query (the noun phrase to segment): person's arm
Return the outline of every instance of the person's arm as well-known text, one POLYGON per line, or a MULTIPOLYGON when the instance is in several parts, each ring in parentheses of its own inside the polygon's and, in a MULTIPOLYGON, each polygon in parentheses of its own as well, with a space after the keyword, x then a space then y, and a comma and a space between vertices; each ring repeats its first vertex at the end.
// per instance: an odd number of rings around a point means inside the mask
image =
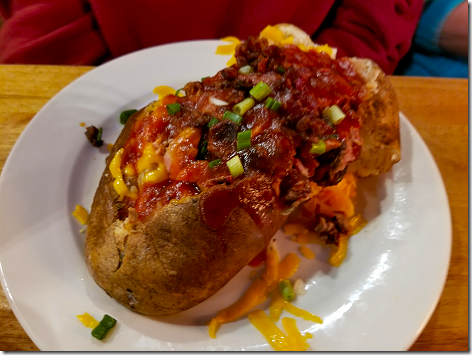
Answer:
POLYGON ((314 41, 318 43, 325 43, 338 48, 338 56, 353 56, 370 58, 377 62, 387 74, 392 74, 401 58, 407 53, 411 45, 416 26, 422 10, 423 0, 343 0, 337 9, 333 21, 315 35, 314 41))
POLYGON ((14 1, 0 0, 0 6, 1 14, 5 20, 0 29, 0 63, 90 65, 97 64, 107 56, 107 49, 99 32, 92 13, 88 7, 86 1, 76 0, 18 0, 14 1))
POLYGON ((464 1, 450 12, 443 25, 439 37, 439 47, 446 51, 460 56, 467 57, 468 55, 468 1, 464 1))

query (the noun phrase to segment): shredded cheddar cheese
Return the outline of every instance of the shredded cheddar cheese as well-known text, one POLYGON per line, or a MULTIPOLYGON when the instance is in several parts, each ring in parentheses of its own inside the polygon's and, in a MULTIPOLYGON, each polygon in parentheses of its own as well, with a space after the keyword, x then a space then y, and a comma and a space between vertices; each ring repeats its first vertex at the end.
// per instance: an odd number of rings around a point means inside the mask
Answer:
POLYGON ((159 86, 154 88, 153 93, 158 95, 158 99, 162 99, 164 96, 171 95, 175 95, 176 91, 176 90, 168 86, 159 86))
POLYGON ((82 322, 82 324, 85 326, 92 329, 96 327, 99 323, 98 321, 93 318, 90 314, 86 313, 83 313, 85 314, 75 316, 82 322))
POLYGON ((274 244, 267 250, 266 269, 260 278, 255 279, 240 299, 231 305, 217 313, 216 317, 211 320, 209 330, 210 337, 216 337, 216 332, 220 325, 233 321, 248 313, 252 309, 266 300, 269 293, 275 289, 280 280, 288 279, 298 268, 300 260, 295 254, 290 253, 278 264, 278 254, 274 244))
POLYGON ((306 341, 307 339, 311 339, 312 337, 313 336, 309 333, 304 334, 306 335, 302 335, 296 325, 296 321, 293 318, 285 317, 282 320, 282 324, 289 338, 293 339, 295 343, 297 348, 301 350, 306 350, 310 347, 309 346, 306 341))
POLYGON ((303 245, 302 244, 299 248, 300 251, 303 256, 308 259, 312 259, 316 256, 315 255, 312 250, 303 245))
POLYGON ((286 302, 283 298, 280 292, 273 292, 272 295, 271 302, 269 308, 269 316, 272 321, 276 322, 278 321, 283 309, 286 302))
POLYGON ((221 39, 222 41, 231 42, 231 44, 218 46, 216 52, 214 53, 221 55, 232 55, 231 59, 225 64, 229 67, 236 63, 236 60, 234 54, 235 54, 235 50, 240 41, 239 39, 233 36, 229 36, 221 39))
POLYGON ((306 342, 307 338, 311 337, 311 334, 307 337, 302 336, 295 325, 294 320, 290 321, 287 320, 283 322, 284 327, 287 334, 285 334, 262 310, 257 310, 250 313, 248 317, 250 321, 264 336, 273 348, 278 351, 305 351, 309 346, 306 342))
POLYGON ((119 197, 120 202, 125 196, 135 197, 134 193, 131 193, 123 179, 121 168, 122 155, 125 149, 121 148, 122 149, 118 150, 109 165, 109 169, 114 179, 113 186, 119 197))
POLYGON ((294 306, 294 305, 287 301, 284 305, 284 310, 298 317, 300 317, 306 320, 315 322, 316 323, 322 324, 323 322, 320 317, 317 316, 307 311, 294 306))
POLYGON ((80 205, 76 205, 76 207, 72 214, 82 225, 86 225, 88 222, 88 212, 80 205))
POLYGON ((261 33, 260 32, 261 37, 265 38, 271 41, 280 46, 286 44, 292 44, 293 42, 293 36, 290 36, 286 38, 285 39, 282 31, 276 27, 268 25, 268 26, 263 29, 261 33))
MULTIPOLYGON (((337 185, 321 188, 312 183, 312 198, 303 206, 308 213, 316 213, 317 210, 322 213, 328 215, 333 215, 337 212, 343 213, 347 218, 348 233, 340 236, 337 248, 331 251, 329 261, 332 266, 338 267, 346 257, 348 240, 349 236, 356 234, 365 226, 367 222, 360 213, 356 215, 353 199, 356 195, 357 180, 352 173, 347 173, 337 185)), ((306 226, 296 223, 292 223, 284 226, 284 232, 294 237, 291 239, 303 245, 299 249, 304 256, 310 255, 307 248, 302 244, 322 244, 318 235, 316 232, 308 230, 306 226)))

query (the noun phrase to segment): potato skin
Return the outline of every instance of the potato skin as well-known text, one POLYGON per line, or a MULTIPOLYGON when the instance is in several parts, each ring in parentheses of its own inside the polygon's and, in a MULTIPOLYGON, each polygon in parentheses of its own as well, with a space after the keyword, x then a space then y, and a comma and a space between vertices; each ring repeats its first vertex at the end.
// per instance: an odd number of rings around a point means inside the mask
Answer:
POLYGON ((212 230, 203 220, 200 203, 209 195, 227 187, 217 186, 196 196, 188 197, 165 206, 143 222, 137 222, 131 230, 126 229, 122 221, 117 220, 118 214, 115 201, 118 196, 111 185, 113 181, 108 166, 116 151, 122 147, 129 134, 131 125, 141 115, 145 113, 145 109, 133 115, 127 123, 107 160, 107 166, 103 174, 93 202, 86 237, 85 256, 89 271, 99 286, 120 303, 132 310, 149 315, 167 315, 183 311, 200 303, 218 291, 230 280, 253 258, 266 247, 283 222, 283 218, 278 209, 274 208, 270 217, 271 223, 260 228, 243 208, 235 207, 221 227, 212 230))

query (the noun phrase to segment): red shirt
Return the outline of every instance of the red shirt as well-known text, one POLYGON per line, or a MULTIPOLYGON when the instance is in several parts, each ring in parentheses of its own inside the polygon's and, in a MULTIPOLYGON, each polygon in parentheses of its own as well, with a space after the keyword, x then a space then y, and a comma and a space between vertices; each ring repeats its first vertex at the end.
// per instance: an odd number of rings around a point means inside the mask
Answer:
POLYGON ((392 73, 399 61, 409 49, 422 8, 423 0, 289 0, 214 0, 198 1, 122 0, 118 1, 102 0, 0 0, 0 12, 6 20, 0 30, 0 63, 95 65, 130 52, 151 46, 172 42, 196 39, 215 39, 231 35, 243 39, 250 35, 257 35, 266 25, 284 22, 295 24, 312 35, 315 42, 338 48, 338 56, 354 56, 372 58, 388 73, 392 73))

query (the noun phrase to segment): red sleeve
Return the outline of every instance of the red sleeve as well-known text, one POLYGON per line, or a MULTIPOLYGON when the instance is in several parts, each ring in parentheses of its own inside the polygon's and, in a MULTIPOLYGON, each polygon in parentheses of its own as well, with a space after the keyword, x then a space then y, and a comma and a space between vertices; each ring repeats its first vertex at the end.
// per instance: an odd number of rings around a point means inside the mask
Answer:
POLYGON ((104 60, 107 54, 107 48, 98 30, 92 13, 83 0, 18 0, 14 1, 0 0, 0 9, 5 21, 0 30, 0 63, 39 64, 94 65, 104 60))
POLYGON ((399 61, 408 51, 411 45, 413 36, 422 10, 423 0, 343 0, 335 12, 333 21, 325 28, 315 34, 314 41, 321 44, 325 43, 338 48, 338 57, 345 56, 353 56, 370 58, 377 62, 388 75, 393 73, 399 61))

